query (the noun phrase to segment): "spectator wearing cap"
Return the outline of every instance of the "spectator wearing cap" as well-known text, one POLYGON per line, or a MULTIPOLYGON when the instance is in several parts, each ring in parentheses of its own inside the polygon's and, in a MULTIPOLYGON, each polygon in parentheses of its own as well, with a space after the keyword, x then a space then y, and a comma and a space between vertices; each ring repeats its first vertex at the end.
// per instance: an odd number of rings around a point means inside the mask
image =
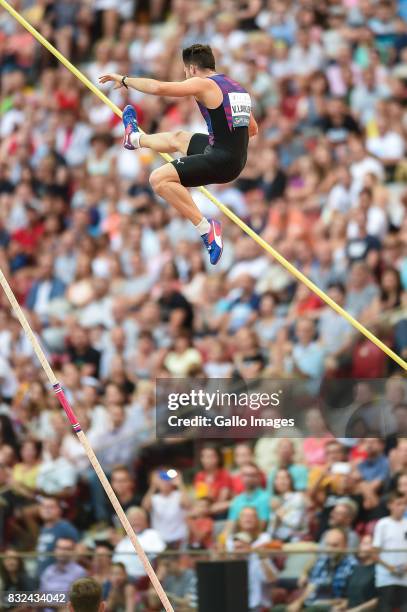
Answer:
POLYGON ((191 508, 191 500, 187 492, 183 483, 182 476, 178 471, 174 475, 171 470, 161 470, 151 474, 151 483, 149 489, 143 499, 142 506, 145 510, 151 514, 151 527, 156 530, 165 543, 167 548, 178 549, 186 540, 188 533, 186 512, 191 508))

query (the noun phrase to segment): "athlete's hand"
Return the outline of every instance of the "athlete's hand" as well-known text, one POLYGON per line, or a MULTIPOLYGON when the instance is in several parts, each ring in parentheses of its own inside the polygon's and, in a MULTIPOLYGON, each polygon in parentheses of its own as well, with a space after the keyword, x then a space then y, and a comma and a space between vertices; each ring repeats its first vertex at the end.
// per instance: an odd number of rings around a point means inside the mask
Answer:
POLYGON ((121 81, 123 77, 123 75, 112 73, 113 74, 108 74, 100 76, 99 79, 99 83, 104 84, 110 82, 114 82, 115 84, 113 89, 118 89, 122 87, 123 86, 121 81))

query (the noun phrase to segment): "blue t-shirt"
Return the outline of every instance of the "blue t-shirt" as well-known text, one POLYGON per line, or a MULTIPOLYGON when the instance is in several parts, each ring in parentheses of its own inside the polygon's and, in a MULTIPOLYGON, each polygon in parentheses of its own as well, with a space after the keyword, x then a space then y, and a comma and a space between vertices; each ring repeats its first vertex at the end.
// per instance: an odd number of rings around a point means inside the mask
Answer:
POLYGON ((265 521, 269 520, 270 510, 269 504, 270 502, 270 497, 267 491, 266 491, 260 487, 251 492, 245 492, 235 497, 231 503, 228 514, 228 520, 237 520, 243 508, 248 507, 252 507, 256 509, 259 519, 265 521))
MULTIPOLYGON (((79 539, 79 532, 72 524, 67 521, 62 519, 53 526, 51 527, 43 527, 40 532, 37 544, 37 553, 51 552, 55 549, 56 541, 60 538, 66 538, 74 540, 76 543, 79 539)), ((49 556, 39 556, 38 563, 38 573, 41 574, 50 565, 54 562, 53 556, 47 555, 49 556)))
POLYGON ((382 481, 386 481, 389 476, 389 463, 387 457, 384 455, 380 455, 374 459, 366 459, 358 464, 358 469, 363 479, 369 482, 378 479, 382 481))

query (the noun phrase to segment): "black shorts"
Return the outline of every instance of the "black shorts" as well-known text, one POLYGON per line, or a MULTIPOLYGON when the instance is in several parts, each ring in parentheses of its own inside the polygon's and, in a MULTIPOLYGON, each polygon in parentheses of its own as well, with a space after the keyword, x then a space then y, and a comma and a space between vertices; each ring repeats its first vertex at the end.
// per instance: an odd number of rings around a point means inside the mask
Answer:
POLYGON ((246 151, 234 153, 226 150, 212 147, 209 143, 209 136, 204 134, 194 133, 191 139, 186 156, 172 162, 178 173, 182 185, 186 187, 197 187, 203 185, 226 183, 235 180, 244 168, 246 161, 246 151))

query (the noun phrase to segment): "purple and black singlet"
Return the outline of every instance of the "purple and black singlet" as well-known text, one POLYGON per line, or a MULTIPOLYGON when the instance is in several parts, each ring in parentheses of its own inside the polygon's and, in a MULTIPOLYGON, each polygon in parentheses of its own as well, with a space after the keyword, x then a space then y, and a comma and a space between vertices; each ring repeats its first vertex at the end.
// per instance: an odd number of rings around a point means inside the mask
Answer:
POLYGON ((181 158, 173 162, 180 178, 181 184, 187 187, 230 182, 238 177, 246 163, 249 138, 248 130, 251 112, 251 99, 247 91, 237 82, 222 74, 218 74, 208 77, 218 85, 223 94, 223 101, 216 109, 209 109, 197 102, 201 113, 206 123, 209 134, 196 133, 192 136, 186 157, 181 158))

